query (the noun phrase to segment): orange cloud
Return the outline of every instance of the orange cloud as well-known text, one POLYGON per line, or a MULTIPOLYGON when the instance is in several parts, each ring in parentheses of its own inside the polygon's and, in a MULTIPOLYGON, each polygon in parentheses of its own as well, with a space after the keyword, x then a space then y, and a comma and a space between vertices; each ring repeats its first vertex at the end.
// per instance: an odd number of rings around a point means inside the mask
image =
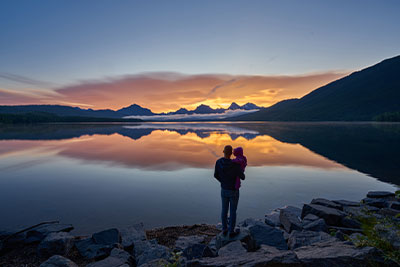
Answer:
POLYGON ((85 108, 89 106, 95 109, 118 109, 135 103, 148 108, 155 112, 161 112, 172 111, 182 107, 192 109, 201 104, 207 104, 214 108, 219 107, 227 107, 232 101, 241 104, 251 102, 261 106, 269 106, 284 99, 300 97, 325 84, 342 77, 348 73, 326 72, 304 75, 292 76, 218 75, 214 74, 186 75, 175 73, 148 73, 124 76, 117 78, 106 78, 101 80, 85 81, 76 84, 55 89, 49 94, 35 92, 34 96, 26 93, 18 95, 8 92, 0 92, 0 104, 68 104, 85 108))

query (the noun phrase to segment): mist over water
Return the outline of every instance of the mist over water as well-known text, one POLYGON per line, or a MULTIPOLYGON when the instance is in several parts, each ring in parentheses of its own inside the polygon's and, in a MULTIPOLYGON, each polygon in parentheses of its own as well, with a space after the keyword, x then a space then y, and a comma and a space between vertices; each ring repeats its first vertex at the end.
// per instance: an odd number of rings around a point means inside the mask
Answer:
POLYGON ((400 185, 397 154, 400 148, 400 124, 358 123, 143 123, 139 124, 51 125, 19 126, 5 126, 0 129, 0 196, 1 228, 13 229, 31 225, 42 221, 55 219, 74 225, 77 233, 87 233, 110 227, 121 227, 132 223, 143 222, 148 229, 159 226, 218 222, 220 209, 220 190, 218 182, 213 177, 214 162, 222 155, 224 145, 242 146, 248 161, 246 180, 242 183, 238 211, 239 220, 249 217, 263 218, 264 214, 283 205, 301 206, 315 197, 338 199, 360 200, 368 190, 394 190, 400 185))

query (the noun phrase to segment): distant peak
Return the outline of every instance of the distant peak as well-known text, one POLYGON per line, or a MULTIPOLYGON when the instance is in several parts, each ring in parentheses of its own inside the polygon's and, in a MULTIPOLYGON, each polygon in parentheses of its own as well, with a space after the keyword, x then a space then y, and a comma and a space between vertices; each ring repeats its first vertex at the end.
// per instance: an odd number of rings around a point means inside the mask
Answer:
POLYGON ((242 108, 237 104, 238 103, 232 102, 228 109, 230 110, 234 110, 242 108))

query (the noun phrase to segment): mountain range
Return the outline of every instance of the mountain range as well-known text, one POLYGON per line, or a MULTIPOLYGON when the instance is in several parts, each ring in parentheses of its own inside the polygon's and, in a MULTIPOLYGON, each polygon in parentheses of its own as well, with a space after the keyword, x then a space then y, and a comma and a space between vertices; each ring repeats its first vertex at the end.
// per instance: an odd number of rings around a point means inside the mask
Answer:
POLYGON ((234 102, 226 109, 222 108, 214 109, 207 105, 202 104, 193 110, 189 110, 182 108, 174 112, 164 113, 154 113, 149 109, 140 106, 136 104, 126 107, 120 109, 115 111, 110 109, 95 110, 91 109, 84 109, 77 107, 73 107, 61 105, 14 105, 0 106, 0 114, 20 114, 32 112, 42 112, 54 114, 60 116, 75 116, 90 117, 113 118, 122 118, 128 116, 153 116, 187 114, 187 115, 200 114, 222 114, 229 110, 257 110, 262 108, 252 103, 248 103, 240 106, 234 102))
POLYGON ((359 71, 354 72, 347 76, 319 88, 313 91, 299 99, 291 99, 282 101, 272 106, 253 113, 231 118, 237 120, 276 121, 369 121, 382 114, 387 113, 395 113, 400 111, 400 55, 386 60, 377 64, 359 71))

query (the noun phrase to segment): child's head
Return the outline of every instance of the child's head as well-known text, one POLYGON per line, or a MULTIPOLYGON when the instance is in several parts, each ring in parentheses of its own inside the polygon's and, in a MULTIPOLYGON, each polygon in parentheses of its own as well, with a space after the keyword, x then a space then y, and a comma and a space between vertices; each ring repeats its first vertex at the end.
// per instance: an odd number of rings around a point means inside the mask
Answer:
POLYGON ((234 149, 233 154, 233 155, 237 157, 239 156, 243 156, 243 149, 242 147, 238 147, 234 149))

